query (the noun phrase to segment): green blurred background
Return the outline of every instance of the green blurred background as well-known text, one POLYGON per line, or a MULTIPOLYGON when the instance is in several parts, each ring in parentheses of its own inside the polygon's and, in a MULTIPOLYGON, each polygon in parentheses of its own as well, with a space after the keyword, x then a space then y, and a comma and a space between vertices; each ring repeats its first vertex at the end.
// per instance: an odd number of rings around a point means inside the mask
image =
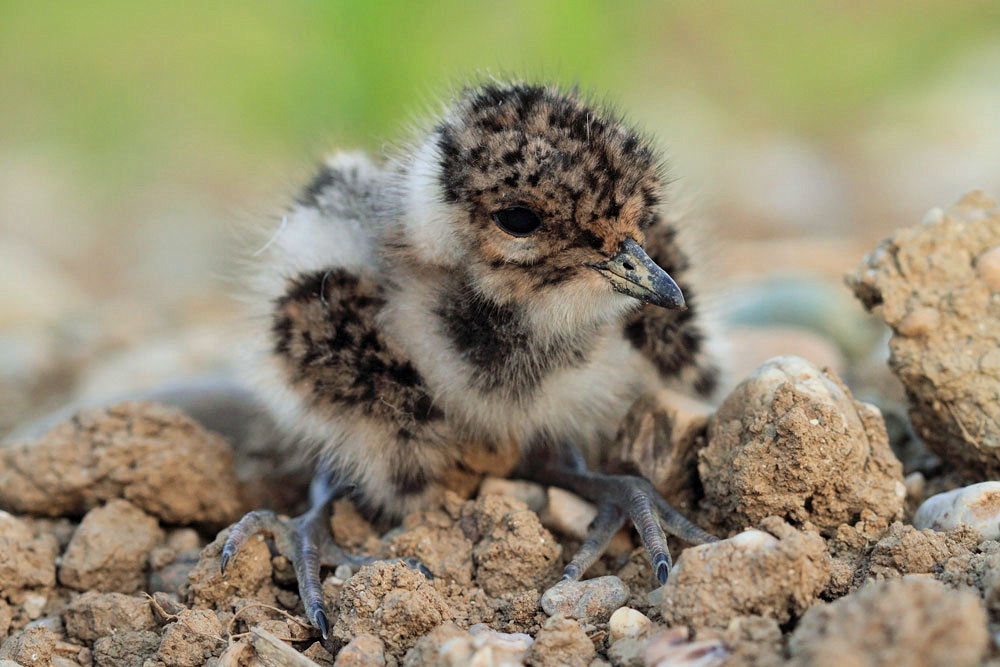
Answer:
MULTIPOLYGON (((228 285, 239 221, 272 219, 325 152, 342 147, 379 148, 407 136, 407 124, 438 105, 441 92, 477 72, 572 82, 609 99, 657 137, 670 157, 676 200, 716 225, 710 237, 725 269, 722 281, 740 284, 766 270, 805 270, 836 283, 880 237, 977 186, 1000 194, 1000 4, 996 0, 785 2, 766 0, 591 2, 517 0, 500 3, 459 2, 261 1, 147 3, 121 0, 83 3, 3 0, 0 14, 0 331, 30 331, 83 320, 95 331, 116 330, 121 339, 233 318, 228 285)), ((22 362, 24 350, 6 353, 0 345, 0 365, 22 362)))

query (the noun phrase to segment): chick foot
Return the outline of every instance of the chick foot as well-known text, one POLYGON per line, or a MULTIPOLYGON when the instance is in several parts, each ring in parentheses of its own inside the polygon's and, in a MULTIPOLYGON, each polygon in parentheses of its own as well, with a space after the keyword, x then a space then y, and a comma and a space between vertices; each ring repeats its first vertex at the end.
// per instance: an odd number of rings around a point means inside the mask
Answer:
POLYGON ((712 542, 718 539, 690 521, 666 501, 645 478, 628 475, 606 475, 589 470, 578 451, 564 450, 559 460, 549 461, 529 475, 534 481, 566 489, 595 504, 598 510, 578 551, 564 569, 563 580, 579 580, 586 571, 606 550, 613 537, 629 519, 634 525, 648 554, 654 571, 661 585, 666 582, 672 563, 666 540, 667 533, 694 544, 712 542))
MULTIPOLYGON (((223 575, 232 560, 251 536, 262 533, 270 536, 278 552, 287 558, 293 565, 307 618, 321 633, 325 640, 329 635, 329 613, 322 594, 321 567, 333 567, 345 564, 354 568, 380 561, 378 558, 347 553, 333 541, 329 528, 330 505, 332 501, 349 493, 353 486, 344 483, 332 472, 324 468, 317 472, 311 481, 309 493, 310 503, 309 509, 299 516, 289 519, 280 518, 274 512, 263 510, 249 512, 231 528, 229 536, 223 548, 220 565, 223 575)), ((430 573, 414 559, 399 559, 429 577, 430 573)))

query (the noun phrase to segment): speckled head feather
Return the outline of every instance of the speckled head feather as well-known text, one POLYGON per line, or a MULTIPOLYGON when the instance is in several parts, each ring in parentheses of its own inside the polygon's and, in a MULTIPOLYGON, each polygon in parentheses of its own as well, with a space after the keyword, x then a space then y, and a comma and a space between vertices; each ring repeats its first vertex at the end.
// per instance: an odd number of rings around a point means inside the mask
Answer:
POLYGON ((590 266, 616 254, 628 238, 643 244, 645 231, 656 220, 663 178, 659 160, 651 145, 611 111, 588 105, 576 92, 529 84, 493 84, 463 91, 416 158, 427 162, 413 171, 424 176, 414 191, 436 184, 437 201, 408 208, 419 216, 412 228, 414 240, 428 248, 427 256, 448 266, 460 265, 474 276, 478 287, 492 298, 505 301, 536 296, 538 291, 579 281, 598 293, 610 293, 610 287, 590 266), (513 207, 524 207, 537 215, 541 226, 532 234, 514 236, 496 224, 496 212, 513 207))

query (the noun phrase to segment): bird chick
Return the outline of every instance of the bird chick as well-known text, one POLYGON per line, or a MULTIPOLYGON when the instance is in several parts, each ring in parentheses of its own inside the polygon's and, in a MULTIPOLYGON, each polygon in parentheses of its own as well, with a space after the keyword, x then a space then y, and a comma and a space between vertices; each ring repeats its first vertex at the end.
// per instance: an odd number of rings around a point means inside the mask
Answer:
POLYGON ((517 475, 571 490, 596 504, 599 512, 579 553, 568 564, 564 577, 576 579, 602 554, 611 538, 629 518, 638 530, 661 582, 670 566, 664 530, 695 543, 715 539, 679 515, 643 478, 593 473, 586 465, 612 438, 636 398, 674 381, 704 396, 712 392, 719 374, 707 350, 707 335, 687 277, 690 262, 661 210, 663 180, 658 156, 649 143, 614 114, 585 102, 577 93, 536 85, 492 83, 462 91, 437 123, 408 149, 377 163, 358 153, 331 157, 300 196, 260 257, 256 288, 262 323, 253 381, 281 427, 318 461, 307 513, 285 522, 266 512, 252 512, 233 528, 223 553, 223 569, 251 534, 266 530, 294 564, 308 618, 326 635, 328 620, 318 577, 321 563, 368 561, 342 552, 332 542, 326 522, 331 498, 349 494, 363 510, 396 519, 433 501, 469 447, 518 453, 517 475))

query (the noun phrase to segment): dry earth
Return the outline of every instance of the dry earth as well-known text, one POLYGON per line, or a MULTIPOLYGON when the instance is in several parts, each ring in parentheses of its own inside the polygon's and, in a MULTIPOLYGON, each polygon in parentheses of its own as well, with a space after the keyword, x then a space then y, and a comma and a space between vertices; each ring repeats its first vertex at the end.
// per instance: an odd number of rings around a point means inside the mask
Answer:
POLYGON ((892 368, 904 383, 916 431, 937 457, 892 442, 879 408, 856 399, 836 372, 790 356, 774 358, 749 374, 714 411, 664 395, 637 403, 606 462, 612 468, 644 472, 683 511, 725 540, 705 546, 671 545, 677 559, 666 585, 657 589, 644 553, 624 531, 581 583, 555 585, 594 511, 571 493, 488 477, 470 499, 457 494, 393 527, 371 525, 347 501, 336 502, 330 528, 341 546, 388 559, 354 572, 344 566, 325 573, 324 592, 332 613, 330 638, 323 642, 305 620, 290 565, 265 539, 252 539, 223 576, 218 561, 229 524, 260 501, 262 481, 239 476, 231 445, 175 409, 140 401, 82 412, 35 441, 12 444, 0 452, 0 666, 10 665, 498 665, 1000 665, 995 638, 1000 627, 1000 493, 992 487, 974 487, 923 512, 921 522, 949 531, 920 530, 911 523, 916 509, 928 496, 995 475, 1000 468, 997 412, 1000 390, 1000 210, 979 193, 884 242, 848 280, 854 290, 893 329, 892 368), (434 576, 430 578, 391 559, 418 558, 434 576))

